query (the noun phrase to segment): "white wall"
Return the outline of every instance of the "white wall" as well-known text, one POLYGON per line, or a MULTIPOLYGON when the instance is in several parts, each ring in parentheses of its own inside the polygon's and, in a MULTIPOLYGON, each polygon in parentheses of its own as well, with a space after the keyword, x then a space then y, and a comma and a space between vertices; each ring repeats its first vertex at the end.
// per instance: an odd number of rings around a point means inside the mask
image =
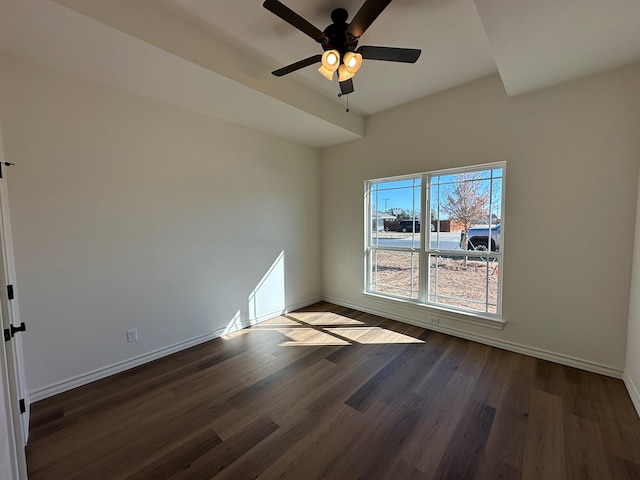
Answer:
POLYGON ((323 151, 321 163, 316 150, 0 55, 0 111, 7 159, 17 164, 8 171, 9 177, 21 315, 30 330, 24 337, 29 391, 42 395, 104 373, 106 368, 185 341, 217 334, 234 320, 270 314, 279 308, 307 303, 320 297, 421 324, 427 315, 424 309, 376 301, 363 295, 363 183, 365 179, 495 161, 507 160, 504 313, 507 325, 501 332, 444 318, 442 326, 466 335, 611 374, 620 374, 625 365, 626 328, 629 317, 628 377, 638 384, 639 319, 634 293, 629 304, 632 247, 640 151, 640 69, 638 65, 516 98, 507 98, 497 77, 491 77, 369 118, 367 138, 323 151), (138 327, 141 340, 126 344, 125 330, 138 327))
POLYGON ((425 325, 426 309, 379 301, 363 295, 363 181, 374 178, 506 160, 506 186, 503 317, 508 323, 502 331, 451 320, 440 321, 444 329, 457 329, 457 333, 516 350, 621 377, 624 366, 632 248, 640 151, 640 65, 634 66, 514 98, 507 97, 497 75, 370 117, 364 139, 322 151, 323 293, 329 300, 425 325))
POLYGON ((630 296, 629 317, 627 335, 626 360, 624 376, 624 380, 639 415, 640 415, 640 193, 639 191, 638 202, 636 209, 636 225, 634 241, 634 251, 632 269, 631 292, 630 296))
POLYGON ((107 373, 107 367, 195 338, 201 340, 220 333, 230 322, 280 313, 283 308, 305 304, 320 297, 319 190, 319 153, 314 149, 57 72, 0 56, 0 109, 7 160, 16 164, 9 173, 18 291, 22 317, 29 329, 24 338, 28 387, 39 398, 61 388, 107 373), (125 331, 137 327, 141 340, 127 344, 125 331))

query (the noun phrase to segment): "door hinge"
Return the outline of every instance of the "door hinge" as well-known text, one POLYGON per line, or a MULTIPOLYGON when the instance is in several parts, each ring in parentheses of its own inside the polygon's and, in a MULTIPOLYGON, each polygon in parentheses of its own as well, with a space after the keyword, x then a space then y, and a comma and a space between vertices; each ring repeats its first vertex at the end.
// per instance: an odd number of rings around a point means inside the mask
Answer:
POLYGON ((20 399, 19 402, 20 413, 23 414, 26 412, 26 404, 24 399, 20 399))
POLYGON ((21 332, 25 332, 26 330, 26 326, 24 322, 23 322, 17 327, 10 325, 10 331, 11 337, 15 336, 16 333, 21 332))
POLYGON ((7 285, 7 291, 9 301, 14 299, 14 287, 11 283, 11 285, 7 285))
POLYGON ((13 325, 9 325, 9 328, 5 328, 4 331, 4 341, 7 342, 12 339, 11 338, 11 337, 15 337, 17 332, 26 332, 27 330, 27 326, 22 322, 19 327, 14 327, 13 325))
POLYGON ((15 164, 8 162, 0 162, 0 179, 3 178, 2 171, 2 165, 9 167, 9 166, 13 166, 15 164))
POLYGON ((16 333, 21 332, 25 332, 26 330, 26 326, 24 322, 23 322, 17 327, 10 325, 10 328, 6 329, 3 330, 4 338, 5 342, 10 341, 13 336, 15 336, 16 333))

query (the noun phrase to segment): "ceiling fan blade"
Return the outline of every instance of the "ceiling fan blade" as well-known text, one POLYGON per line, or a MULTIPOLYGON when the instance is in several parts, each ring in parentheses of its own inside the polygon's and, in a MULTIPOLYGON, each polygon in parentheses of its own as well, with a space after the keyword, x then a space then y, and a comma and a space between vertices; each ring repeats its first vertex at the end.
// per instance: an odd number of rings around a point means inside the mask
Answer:
POLYGON ((289 65, 281 68, 272 72, 272 74, 279 77, 288 74, 315 63, 321 62, 322 56, 321 54, 317 54, 289 65))
POLYGON ((350 34, 358 38, 363 34, 376 19, 392 0, 366 0, 359 10, 353 18, 349 25, 348 30, 350 34))
POLYGON ((325 34, 319 29, 279 1, 277 0, 265 0, 263 4, 264 8, 265 8, 296 28, 318 42, 322 42, 325 38, 325 34))
POLYGON ((347 95, 354 92, 354 88, 352 79, 348 79, 348 80, 340 82, 339 82, 341 93, 341 95, 347 95))
POLYGON ((401 62, 408 63, 415 63, 418 59, 421 53, 420 49, 397 48, 393 47, 365 46, 362 46, 357 49, 357 52, 361 54, 364 59, 401 62))

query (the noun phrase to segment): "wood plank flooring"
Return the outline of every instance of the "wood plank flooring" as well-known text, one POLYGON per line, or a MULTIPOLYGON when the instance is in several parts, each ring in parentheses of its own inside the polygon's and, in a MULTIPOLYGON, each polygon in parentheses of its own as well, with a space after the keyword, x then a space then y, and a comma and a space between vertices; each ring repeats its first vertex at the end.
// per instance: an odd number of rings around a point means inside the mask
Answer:
POLYGON ((37 403, 32 406, 31 436, 27 451, 30 480, 292 479, 297 480, 330 479, 488 479, 640 479, 640 421, 621 381, 527 357, 325 303, 321 303, 37 403))

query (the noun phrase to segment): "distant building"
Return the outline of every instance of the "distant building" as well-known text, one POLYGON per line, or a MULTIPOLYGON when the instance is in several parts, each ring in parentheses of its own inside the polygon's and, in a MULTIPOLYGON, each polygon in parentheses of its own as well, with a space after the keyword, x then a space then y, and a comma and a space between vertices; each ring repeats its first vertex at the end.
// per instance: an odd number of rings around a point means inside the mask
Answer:
POLYGON ((388 221, 396 220, 396 216, 381 212, 372 212, 372 231, 385 231, 385 220, 388 221))
MULTIPOLYGON (((454 220, 450 220, 450 232, 456 232, 461 231, 465 228, 463 224, 454 220)), ((489 224, 489 216, 481 219, 474 223, 474 225, 485 225, 489 224)), ((501 223, 500 219, 497 215, 493 214, 491 216, 491 225, 496 225, 501 223)))

